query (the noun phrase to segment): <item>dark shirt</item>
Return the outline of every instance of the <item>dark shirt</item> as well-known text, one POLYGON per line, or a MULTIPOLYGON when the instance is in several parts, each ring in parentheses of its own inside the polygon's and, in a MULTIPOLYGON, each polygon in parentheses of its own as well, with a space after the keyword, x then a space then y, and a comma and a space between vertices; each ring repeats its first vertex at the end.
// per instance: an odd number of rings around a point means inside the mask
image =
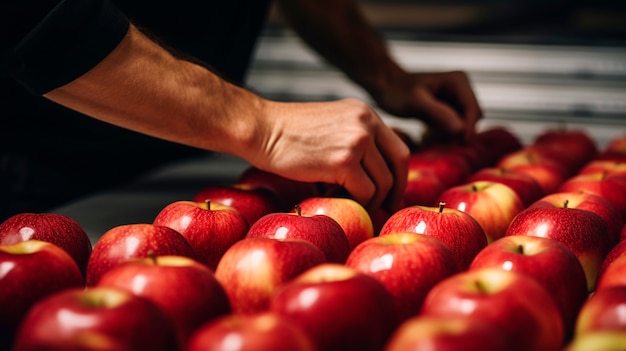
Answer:
POLYGON ((0 220, 10 212, 41 211, 83 194, 125 182, 159 165, 204 153, 204 151, 160 140, 104 123, 59 106, 40 96, 79 77, 99 62, 119 43, 131 22, 180 53, 203 61, 224 78, 242 85, 253 49, 266 17, 269 1, 255 0, 176 0, 121 0, 112 2, 104 0, 2 0, 0 19, 3 27, 0 39, 2 58, 0 69, 0 220))

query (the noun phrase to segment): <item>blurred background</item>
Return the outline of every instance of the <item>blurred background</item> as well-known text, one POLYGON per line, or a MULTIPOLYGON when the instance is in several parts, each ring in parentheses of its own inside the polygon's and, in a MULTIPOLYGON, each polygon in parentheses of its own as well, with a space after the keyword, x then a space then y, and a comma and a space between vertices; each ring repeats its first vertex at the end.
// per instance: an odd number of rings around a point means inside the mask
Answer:
MULTIPOLYGON (((561 0, 476 0, 472 1, 358 0, 365 15, 388 41, 391 52, 406 69, 420 71, 464 70, 469 74, 485 114, 479 128, 497 125, 509 127, 527 143, 543 129, 554 127, 584 128, 596 139, 600 148, 614 137, 626 135, 626 1, 590 0, 569 1, 561 0)), ((304 46, 284 24, 277 11, 272 11, 267 28, 258 47, 249 79, 250 86, 260 94, 273 99, 311 101, 355 97, 370 101, 366 94, 304 46)), ((422 123, 397 119, 378 111, 389 123, 402 129, 415 138, 419 138, 423 130, 422 123)))

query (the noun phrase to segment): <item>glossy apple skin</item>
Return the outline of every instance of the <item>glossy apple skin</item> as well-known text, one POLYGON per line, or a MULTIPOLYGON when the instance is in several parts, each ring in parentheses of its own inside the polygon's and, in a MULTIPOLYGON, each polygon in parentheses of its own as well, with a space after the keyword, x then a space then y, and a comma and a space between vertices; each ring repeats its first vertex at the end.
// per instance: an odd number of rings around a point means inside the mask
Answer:
POLYGON ((447 187, 437 176, 433 171, 425 169, 421 170, 417 169, 409 169, 408 174, 407 184, 403 195, 405 207, 417 205, 424 206, 429 206, 436 202, 439 198, 439 196, 447 187))
POLYGON ((315 266, 326 262, 326 257, 321 249, 308 241, 300 239, 275 239, 263 237, 251 237, 242 239, 229 248, 220 261, 215 272, 215 276, 225 289, 235 313, 253 313, 267 310, 271 298, 281 286, 291 280, 304 271, 315 266))
POLYGON ((386 345, 383 351, 394 351, 419 350, 456 351, 460 350, 469 351, 510 351, 513 347, 497 324, 491 323, 475 318, 462 316, 448 317, 440 317, 419 315, 406 320, 396 329, 386 345))
POLYGON ((256 313, 246 314, 234 313, 216 319, 199 328, 183 351, 221 351, 225 350, 236 351, 316 351, 315 347, 305 332, 276 313, 267 311, 256 313), (236 344, 231 341, 237 340, 236 344))
POLYGON ((613 261, 606 265, 604 270, 600 276, 599 274, 597 285, 595 291, 596 292, 600 291, 604 289, 616 286, 626 286, 626 256, 618 256, 613 261))
POLYGON ((618 212, 622 215, 622 219, 626 221, 626 189, 626 176, 616 174, 594 173, 574 176, 566 180, 558 189, 559 192, 573 192, 580 191, 597 195, 605 199, 613 205, 618 212))
POLYGON ((340 224, 330 216, 301 213, 273 213, 265 216, 258 220, 249 230, 246 237, 264 237, 276 239, 301 239, 306 240, 314 244, 324 252, 327 262, 340 263, 344 263, 350 251, 350 245, 346 235, 340 224))
POLYGON ((531 278, 519 273, 497 269, 484 268, 477 270, 462 272, 445 279, 433 287, 427 296, 422 307, 421 315, 428 316, 450 317, 463 316, 474 318, 499 325, 512 343, 517 347, 512 350, 559 350, 564 342, 564 333, 563 322, 558 308, 550 295, 541 285, 531 278))
POLYGON ((461 183, 471 174, 472 170, 467 160, 461 155, 446 152, 445 150, 433 148, 429 148, 416 152, 410 156, 409 165, 409 170, 423 171, 427 170, 434 173, 444 185, 447 188, 461 183))
POLYGON ((354 200, 349 198, 333 197, 313 197, 301 201, 299 205, 303 214, 327 215, 336 220, 342 228, 348 240, 349 244, 351 250, 362 242, 374 236, 374 232, 373 223, 369 214, 363 206, 354 200))
POLYGON ((626 255, 626 241, 621 241, 614 245, 608 253, 603 260, 599 270, 599 276, 601 276, 610 264, 618 258, 626 255))
POLYGON ((525 208, 537 200, 544 196, 542 189, 536 181, 530 176, 526 174, 497 167, 487 167, 478 170, 471 175, 466 182, 469 183, 477 181, 485 181, 498 182, 508 186, 517 193, 525 208))
POLYGON ((550 294, 558 306, 562 316, 567 340, 572 336, 577 315, 582 305, 588 297, 587 284, 585 273, 577 257, 567 247, 555 240, 533 236, 518 235, 503 237, 493 242, 478 253, 470 266, 470 270, 486 268, 497 268, 524 274, 540 283, 550 294))
POLYGON ((277 212, 280 210, 280 203, 274 192, 264 188, 251 188, 240 185, 211 185, 202 189, 193 197, 192 201, 202 203, 208 200, 213 203, 218 203, 235 208, 238 211, 245 217, 250 225, 263 216, 270 213, 277 212))
POLYGON ((590 211, 574 208, 554 206, 553 207, 545 206, 527 209, 519 213, 510 224, 505 236, 521 235, 537 236, 556 240, 570 249, 579 260, 585 272, 589 292, 594 290, 599 269, 603 260, 610 248, 610 237, 607 225, 601 217, 590 211))
POLYGON ((29 308, 39 300, 55 292, 70 288, 84 286, 84 279, 75 261, 66 251, 51 243, 33 239, 9 245, 0 245, 0 312, 0 346, 10 340, 20 322, 29 308))
POLYGON ((236 181, 236 185, 251 188, 263 188, 272 191, 280 201, 279 212, 288 212, 303 200, 310 197, 315 197, 320 195, 319 191, 315 183, 304 182, 291 179, 280 176, 273 173, 267 172, 254 167, 250 167, 243 171, 236 181))
POLYGON ((292 323, 306 332, 319 350, 379 350, 397 325, 392 296, 379 281, 372 277, 342 264, 326 263, 309 269, 284 286, 273 298, 270 305, 270 310, 283 316, 292 323))
POLYGON ((509 187, 500 183, 488 181, 475 181, 452 187, 443 192, 439 197, 440 201, 444 202, 448 208, 454 208, 470 215, 477 220, 483 229, 487 238, 488 243, 503 237, 509 224, 514 217, 525 208, 524 204, 516 193, 509 187))
POLYGON ((499 160, 496 166, 502 168, 517 172, 526 174, 530 176, 539 184, 542 189, 543 194, 549 194, 555 192, 558 188, 570 175, 570 171, 566 169, 560 164, 554 160, 542 154, 530 146, 527 146, 522 149, 504 156, 499 160))
POLYGON ((181 256, 157 256, 149 258, 133 260, 119 264, 104 273, 96 286, 119 289, 148 299, 161 308, 173 323, 179 343, 181 347, 185 344, 192 333, 201 325, 216 317, 224 315, 231 311, 229 300, 222 286, 208 267, 193 259, 181 256))
POLYGON ((613 331, 626 333, 626 285, 620 285, 618 286, 608 287, 592 294, 582 307, 579 313, 575 331, 577 335, 593 332, 604 331, 613 331))
POLYGON ((103 234, 95 244, 92 253, 88 262, 86 280, 88 286, 93 286, 99 281, 102 274, 116 265, 125 261, 138 258, 146 258, 152 255, 178 255, 196 259, 196 254, 187 240, 179 233, 173 229, 164 226, 143 224, 130 224, 113 227, 103 234))
POLYGON ((20 213, 9 218, 0 224, 0 245, 6 245, 32 239, 50 242, 60 247, 69 253, 77 263, 83 274, 85 274, 87 263, 92 250, 92 245, 89 237, 80 224, 71 218, 63 215, 51 213, 20 213))
POLYGON ((444 208, 425 206, 410 206, 395 212, 386 222, 380 232, 379 236, 402 232, 431 235, 438 239, 452 251, 460 270, 466 270, 477 253, 487 245, 487 238, 482 227, 473 217, 466 213, 453 208, 444 208))
POLYGON ((398 317, 401 321, 418 314, 423 300, 430 289, 438 282, 458 272, 459 268, 451 251, 439 240, 432 236, 409 233, 390 234, 375 237, 364 242, 355 248, 350 254, 346 262, 346 266, 354 268, 379 280, 392 295, 398 317))
POLYGON ((225 251, 235 243, 245 237, 250 226, 246 218, 234 208, 217 203, 185 201, 176 201, 164 207, 154 219, 153 224, 169 227, 178 232, 187 240, 195 252, 197 259, 205 264, 214 271, 225 251))
POLYGON ((567 201, 567 207, 590 211, 600 216, 606 223, 608 227, 611 247, 618 242, 620 233, 624 223, 620 214, 611 203, 601 197, 594 194, 582 192, 558 192, 544 196, 529 206, 529 208, 550 207, 563 207, 567 201))
POLYGON ((177 345, 172 323, 162 311, 151 301, 120 290, 104 288, 78 288, 62 290, 39 301, 27 314, 16 338, 14 351, 41 350, 74 350, 97 349, 98 345, 92 345, 94 337, 97 340, 104 339, 115 346, 110 349, 123 350, 175 350, 177 345))

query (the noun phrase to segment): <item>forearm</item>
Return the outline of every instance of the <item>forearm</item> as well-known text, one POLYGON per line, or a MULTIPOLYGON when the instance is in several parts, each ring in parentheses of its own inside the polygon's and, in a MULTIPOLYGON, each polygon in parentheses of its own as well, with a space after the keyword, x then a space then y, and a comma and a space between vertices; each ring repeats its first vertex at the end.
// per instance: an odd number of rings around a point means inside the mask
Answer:
POLYGON ((384 41, 363 16, 353 0, 279 0, 278 4, 287 22, 311 47, 321 54, 324 58, 347 74, 351 79, 364 88, 374 96, 379 95, 394 78, 404 73, 390 55, 384 41))
POLYGON ((254 135, 258 127, 256 122, 264 107, 264 101, 248 91, 226 82, 202 66, 176 57, 153 42, 132 26, 122 42, 100 63, 79 78, 44 95, 48 99, 103 121, 163 139, 217 152, 227 152, 246 159, 254 148, 254 135))

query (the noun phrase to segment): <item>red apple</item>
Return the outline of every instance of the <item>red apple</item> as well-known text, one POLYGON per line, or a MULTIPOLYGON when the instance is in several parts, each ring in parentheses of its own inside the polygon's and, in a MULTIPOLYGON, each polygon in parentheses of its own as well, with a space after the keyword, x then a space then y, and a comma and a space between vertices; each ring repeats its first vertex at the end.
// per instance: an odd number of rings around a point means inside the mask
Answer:
POLYGON ((185 345, 191 335, 198 327, 212 319, 230 312, 230 304, 224 289, 207 266, 193 259, 182 256, 153 256, 149 258, 133 260, 119 264, 103 274, 96 286, 119 289, 146 298, 154 303, 163 310, 173 323, 180 346, 185 345))
POLYGON ((626 334, 626 285, 609 287, 600 290, 591 295, 581 308, 576 325, 576 334, 579 335, 586 333, 604 331, 614 331, 626 334))
POLYGON ((380 350, 383 345, 397 324, 397 320, 393 306, 393 298, 383 285, 376 279, 355 269, 336 263, 325 263, 311 268, 283 286, 274 296, 270 304, 270 310, 283 316, 291 323, 305 331, 319 350, 380 350))
POLYGON ((299 206, 296 206, 295 213, 274 213, 266 215, 253 224, 247 234, 247 237, 266 237, 276 239, 285 239, 290 238, 307 240, 317 246, 324 252, 327 262, 344 263, 350 251, 349 241, 343 229, 339 223, 330 216, 311 213, 302 213, 299 206))
POLYGON ((622 332, 606 331, 602 331, 598 332, 591 332, 578 335, 568 344, 564 347, 563 351, 589 351, 594 350, 601 351, 623 351, 626 344, 626 333, 622 332))
POLYGON ((128 224, 114 227, 103 234, 95 244, 87 266, 86 282, 89 287, 96 284, 107 270, 125 261, 138 258, 146 258, 152 255, 179 255, 197 259, 194 250, 185 238, 178 232, 168 227, 149 224, 128 224))
POLYGON ((213 203, 218 203, 235 208, 238 211, 245 217, 250 225, 263 216, 270 213, 277 212, 280 210, 280 202, 275 193, 265 188, 251 188, 244 185, 210 185, 200 190, 194 197, 192 201, 199 203, 209 201, 213 203))
POLYGON ((264 237, 249 237, 241 240, 229 248, 220 261, 215 272, 215 276, 224 288, 229 298, 234 312, 239 313, 253 313, 267 310, 271 298, 281 286, 309 268, 326 262, 326 258, 321 249, 308 241, 300 239, 276 239, 264 237))
POLYGON ((439 240, 432 236, 409 233, 391 233, 386 235, 372 238, 357 246, 350 254, 346 262, 346 266, 354 268, 375 278, 381 282, 391 294, 397 311, 398 318, 402 320, 418 314, 423 300, 429 290, 438 282, 460 271, 457 263, 451 251, 439 240))
POLYGON ((602 262, 610 247, 610 237, 607 224, 601 217, 591 211, 571 207, 566 202, 561 204, 556 203, 534 208, 528 208, 517 215, 508 227, 506 235, 527 235, 553 239, 565 245, 577 256, 585 272, 589 292, 593 291, 595 286, 599 269, 602 262))
POLYGON ((535 148, 527 146, 522 149, 504 156, 497 162, 497 167, 508 169, 508 170, 526 174, 530 176, 539 184, 542 189, 543 194, 549 194, 556 191, 561 184, 569 177, 570 171, 552 158, 548 157, 535 148))
POLYGON ((374 236, 374 230, 372 221, 370 215, 364 207, 353 199, 337 197, 314 197, 303 200, 299 205, 302 213, 330 216, 339 223, 348 239, 349 245, 351 250, 362 242, 374 236))
POLYGON ((244 216, 232 207, 213 202, 176 201, 163 208, 154 219, 153 224, 169 227, 178 232, 185 237, 194 250, 198 260, 204 263, 210 268, 214 270, 225 251, 236 242, 244 238, 250 226, 244 216))
POLYGON ((14 244, 15 243, 32 239, 50 242, 60 247, 69 253, 76 262, 84 275, 85 274, 87 263, 92 250, 91 241, 87 234, 79 224, 71 218, 63 215, 51 213, 21 213, 12 216, 0 224, 0 245, 14 244))
POLYGON ((441 203, 439 207, 419 206, 413 206, 402 209, 393 214, 384 225, 380 232, 380 236, 404 232, 428 235, 432 235, 446 245, 453 253, 460 270, 466 270, 477 253, 487 245, 487 238, 481 225, 470 215, 457 209, 445 207, 445 203, 441 203))
POLYGON ((619 240, 619 236, 624 223, 620 214, 610 202, 594 194, 581 192, 557 192, 555 193, 546 195, 529 206, 531 208, 544 207, 565 206, 590 211, 600 216, 607 224, 609 231, 610 241, 609 245, 612 246, 619 240))
POLYGON ((626 256, 618 256, 613 261, 606 265, 604 270, 601 275, 599 275, 595 291, 596 293, 600 291, 611 287, 618 286, 626 286, 626 256))
POLYGON ((623 176, 626 176, 626 158, 623 160, 603 160, 599 159, 591 161, 579 170, 578 175, 591 174, 596 173, 615 174, 623 176))
POLYGON ((489 243, 499 238, 503 237, 509 224, 514 217, 525 208, 521 200, 514 190, 504 184, 490 181, 476 181, 452 187, 443 192, 439 197, 440 201, 445 202, 447 207, 456 209, 464 212, 475 218, 482 227, 489 243))
POLYGON ((229 314, 207 323, 198 330, 184 349, 184 351, 243 351, 247 350, 262 351, 315 351, 316 349, 306 333, 280 315, 268 311, 251 314, 229 314))
POLYGON ((470 270, 486 268, 497 268, 524 274, 534 279, 548 291, 558 306, 562 316, 567 337, 572 335, 578 311, 588 296, 585 272, 577 258, 567 247, 555 240, 532 236, 519 235, 504 237, 495 241, 479 252, 470 266, 470 270))
POLYGON ((603 160, 626 161, 626 135, 618 137, 611 140, 600 153, 597 158, 603 160))
POLYGON ((473 141, 472 142, 480 145, 480 147, 486 160, 485 164, 490 165, 496 164, 501 158, 510 153, 520 150, 523 146, 517 135, 516 135, 507 128, 500 126, 495 126, 484 130, 478 131, 473 141))
POLYGON ((612 204, 621 215, 624 221, 626 221, 626 176, 622 176, 617 174, 608 174, 603 172, 598 173, 579 175, 569 178, 562 184, 558 190, 560 192, 573 192, 580 191, 597 195, 605 199, 612 204))
POLYGON ((528 206, 532 203, 540 198, 544 195, 542 189, 534 178, 526 174, 499 167, 487 167, 479 170, 469 177, 466 182, 470 183, 478 181, 488 181, 501 183, 508 186, 515 191, 524 205, 524 206, 528 206))
POLYGON ((70 255, 64 250, 52 243, 32 239, 9 245, 0 245, 0 339, 10 339, 28 309, 39 300, 55 292, 74 287, 84 287, 84 279, 76 263, 70 255))
POLYGON ((566 165, 574 173, 580 169, 584 165, 593 159, 598 156, 598 150, 596 144, 587 131, 583 130, 569 129, 548 129, 536 136, 533 142, 533 145, 545 150, 566 165))
POLYGON ((429 206, 439 199, 439 195, 448 187, 443 184, 437 175, 431 170, 414 168, 416 169, 409 169, 408 174, 407 184, 405 188, 403 196, 404 200, 404 207, 417 205, 424 206, 429 206))
POLYGON ((499 325, 507 337, 518 350, 559 350, 564 342, 564 331, 562 319, 557 306, 550 295, 539 283, 523 274, 499 269, 484 268, 456 274, 440 282, 431 289, 423 304, 421 315, 452 318, 456 316, 465 316, 499 325))
POLYGON ((620 241, 615 245, 614 245, 605 257, 602 262, 598 275, 601 276, 608 266, 619 257, 626 256, 626 241, 620 241))
POLYGON ((303 200, 310 197, 314 197, 320 195, 315 183, 302 182, 290 179, 268 172, 259 169, 254 167, 250 167, 243 171, 237 180, 235 185, 244 186, 248 188, 265 188, 275 193, 280 202, 279 211, 284 212, 289 211, 303 200))
POLYGON ((176 349, 176 340, 171 321, 155 304, 144 298, 119 290, 107 288, 74 288, 61 291, 40 300, 26 315, 16 337, 13 351, 48 350, 90 350, 94 349, 119 350, 135 350, 170 351, 176 349), (103 341, 111 345, 96 345, 103 341))
POLYGON ((429 350, 446 351, 456 351, 460 350, 469 351, 503 351, 510 350, 514 347, 497 324, 487 322, 481 319, 462 316, 446 317, 439 317, 418 315, 403 322, 393 333, 383 351, 404 351, 408 350, 423 351, 429 350))
POLYGON ((471 174, 472 170, 467 160, 461 155, 447 152, 443 149, 429 148, 417 152, 410 156, 409 165, 409 170, 420 171, 430 171, 436 175, 446 188, 461 183, 471 174))

